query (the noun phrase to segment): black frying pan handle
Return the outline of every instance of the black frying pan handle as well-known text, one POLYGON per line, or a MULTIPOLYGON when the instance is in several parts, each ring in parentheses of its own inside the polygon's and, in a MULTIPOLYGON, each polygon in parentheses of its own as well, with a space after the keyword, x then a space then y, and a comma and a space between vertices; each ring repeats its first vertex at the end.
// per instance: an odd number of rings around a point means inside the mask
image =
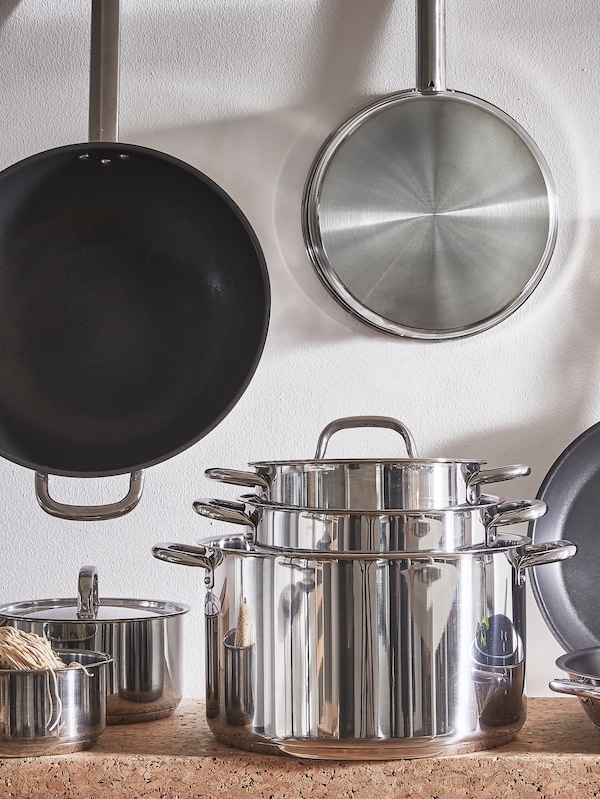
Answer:
POLYGON ((89 141, 105 141, 118 142, 119 52, 120 0, 92 0, 90 60, 89 127, 89 141))
POLYGON ((50 496, 48 485, 48 474, 35 472, 35 489, 38 502, 44 511, 53 516, 64 519, 78 521, 94 521, 118 518, 128 513, 136 507, 141 497, 144 479, 143 471, 139 470, 131 473, 128 494, 122 499, 113 503, 90 506, 71 505, 59 502, 50 496))
POLYGON ((446 90, 445 19, 445 0, 416 0, 417 33, 416 50, 416 63, 417 89, 423 92, 431 92, 442 91, 446 90))

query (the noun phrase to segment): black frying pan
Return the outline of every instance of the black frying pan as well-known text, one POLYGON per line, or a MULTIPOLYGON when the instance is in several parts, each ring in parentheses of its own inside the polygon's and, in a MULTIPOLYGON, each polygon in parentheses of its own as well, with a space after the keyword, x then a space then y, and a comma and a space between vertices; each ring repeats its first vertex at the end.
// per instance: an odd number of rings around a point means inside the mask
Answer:
MULTIPOLYGON (((66 510, 47 498, 47 475, 103 476, 137 471, 171 457, 198 441, 222 420, 244 392, 258 364, 267 333, 270 303, 268 276, 261 248, 249 223, 232 199, 207 176, 177 159, 146 148, 116 142, 116 102, 118 87, 118 0, 93 0, 90 111, 90 139, 104 139, 54 149, 21 161, 0 174, 0 455, 38 472, 38 498, 48 512, 71 518, 97 518, 105 513, 66 510)), ((137 474, 138 497, 125 506, 116 502, 108 516, 120 515, 138 502, 141 483, 137 474)))
POLYGON ((533 590, 542 615, 554 636, 566 651, 582 650, 600 644, 600 621, 596 601, 600 571, 600 558, 598 546, 600 525, 600 422, 576 438, 556 460, 541 485, 537 496, 548 505, 547 514, 531 523, 529 532, 536 544, 553 540, 568 539, 577 545, 577 555, 570 560, 532 569, 533 590))

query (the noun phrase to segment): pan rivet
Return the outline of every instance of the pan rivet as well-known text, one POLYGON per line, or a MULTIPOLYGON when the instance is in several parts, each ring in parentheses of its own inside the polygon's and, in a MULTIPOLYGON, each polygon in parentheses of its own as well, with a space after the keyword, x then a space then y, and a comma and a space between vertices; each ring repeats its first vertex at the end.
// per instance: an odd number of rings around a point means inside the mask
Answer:
POLYGON ((107 165, 111 164, 111 159, 105 158, 100 160, 102 165, 107 165))
POLYGON ((129 155, 125 154, 120 154, 119 157, 119 159, 125 161, 129 160, 129 155))
POLYGON ((89 154, 83 154, 78 157, 80 159, 78 160, 84 161, 89 160, 90 157, 89 154))

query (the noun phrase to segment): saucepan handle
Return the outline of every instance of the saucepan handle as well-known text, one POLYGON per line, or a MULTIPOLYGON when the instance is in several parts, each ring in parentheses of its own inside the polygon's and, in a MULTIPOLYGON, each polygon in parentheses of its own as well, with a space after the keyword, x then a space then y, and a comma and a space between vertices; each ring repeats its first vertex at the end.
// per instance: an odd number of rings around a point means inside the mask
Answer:
POLYGON ((412 435, 406 426, 401 422, 391 417, 381 416, 357 416, 355 417, 345 417, 334 420, 327 425, 322 431, 319 437, 316 450, 315 459, 319 460, 324 458, 326 450, 329 440, 333 434, 343 429, 352 429, 365 427, 393 429, 401 435, 404 440, 409 458, 418 458, 415 444, 412 435))
POLYGON ((521 581, 525 569, 537 566, 559 562, 574 557, 577 552, 577 546, 568 540, 557 540, 536 544, 526 544, 521 550, 519 554, 515 554, 512 560, 516 570, 516 575, 517 583, 521 581))
POLYGON ((522 464, 516 464, 508 466, 482 470, 474 473, 467 481, 468 487, 479 485, 499 482, 513 479, 519 476, 525 476, 529 475, 531 470, 529 466, 522 464))
POLYGON ((205 477, 225 483, 249 487, 259 487, 267 489, 271 486, 267 480, 256 472, 249 472, 236 470, 217 468, 210 468, 205 471, 205 477))
POLYGON ((555 679, 549 682, 549 686, 553 691, 582 698, 595 699, 600 699, 600 686, 596 686, 574 680, 562 679, 555 679))
POLYGON ((200 499, 193 502, 193 508, 198 514, 215 521, 219 521, 241 525, 250 527, 255 529, 255 523, 252 517, 245 512, 245 504, 241 502, 233 501, 210 499, 200 499))
POLYGON ((542 500, 521 500, 517 501, 502 502, 497 505, 495 514, 486 525, 486 542, 489 547, 497 542, 498 536, 496 529, 497 527, 506 526, 519 523, 530 522, 544 515, 547 510, 547 506, 542 500))
POLYGON ((59 502, 51 497, 49 491, 49 475, 41 472, 35 472, 35 491, 38 502, 44 511, 51 515, 62 519, 78 521, 94 521, 118 518, 128 513, 136 507, 142 495, 144 479, 143 471, 139 470, 131 473, 128 494, 122 499, 113 503, 90 506, 74 505, 59 502))
POLYGON ((152 553, 154 557, 162 561, 176 564, 203 568, 208 571, 212 572, 217 564, 218 554, 216 550, 211 550, 201 545, 191 545, 175 543, 163 543, 156 544, 152 548, 152 553))

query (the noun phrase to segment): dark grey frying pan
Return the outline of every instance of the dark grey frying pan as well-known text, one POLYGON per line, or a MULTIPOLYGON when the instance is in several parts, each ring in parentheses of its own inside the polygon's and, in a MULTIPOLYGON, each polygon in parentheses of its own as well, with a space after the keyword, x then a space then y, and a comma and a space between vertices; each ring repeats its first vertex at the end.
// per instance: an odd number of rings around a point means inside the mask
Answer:
POLYGON ((550 170, 534 141, 511 117, 489 103, 467 94, 445 89, 445 0, 417 0, 417 88, 384 97, 351 117, 324 143, 309 173, 303 200, 303 229, 307 251, 320 278, 337 301, 360 320, 389 334, 422 339, 450 339, 478 333, 505 319, 523 303, 538 284, 550 261, 557 233, 557 204, 550 170))
POLYGON ((261 247, 249 223, 232 199, 206 175, 177 159, 150 149, 117 142, 119 0, 93 0, 90 96, 90 141, 50 150, 13 165, 0 174, 0 456, 35 470, 38 501, 47 512, 66 518, 107 518, 128 512, 138 502, 142 487, 141 470, 175 455, 201 439, 223 419, 244 392, 258 364, 267 333, 270 304, 268 275, 261 247), (63 505, 49 497, 47 474, 87 477, 131 473, 131 492, 121 501, 94 508, 63 505))
POLYGON ((530 533, 535 543, 566 539, 577 545, 577 555, 571 560, 553 564, 543 569, 532 568, 533 590, 541 613, 554 636, 566 651, 586 649, 600 644, 600 618, 596 601, 600 571, 599 537, 600 525, 600 422, 582 434, 570 444, 554 463, 541 485, 537 496, 548 505, 547 515, 530 523, 530 533))

